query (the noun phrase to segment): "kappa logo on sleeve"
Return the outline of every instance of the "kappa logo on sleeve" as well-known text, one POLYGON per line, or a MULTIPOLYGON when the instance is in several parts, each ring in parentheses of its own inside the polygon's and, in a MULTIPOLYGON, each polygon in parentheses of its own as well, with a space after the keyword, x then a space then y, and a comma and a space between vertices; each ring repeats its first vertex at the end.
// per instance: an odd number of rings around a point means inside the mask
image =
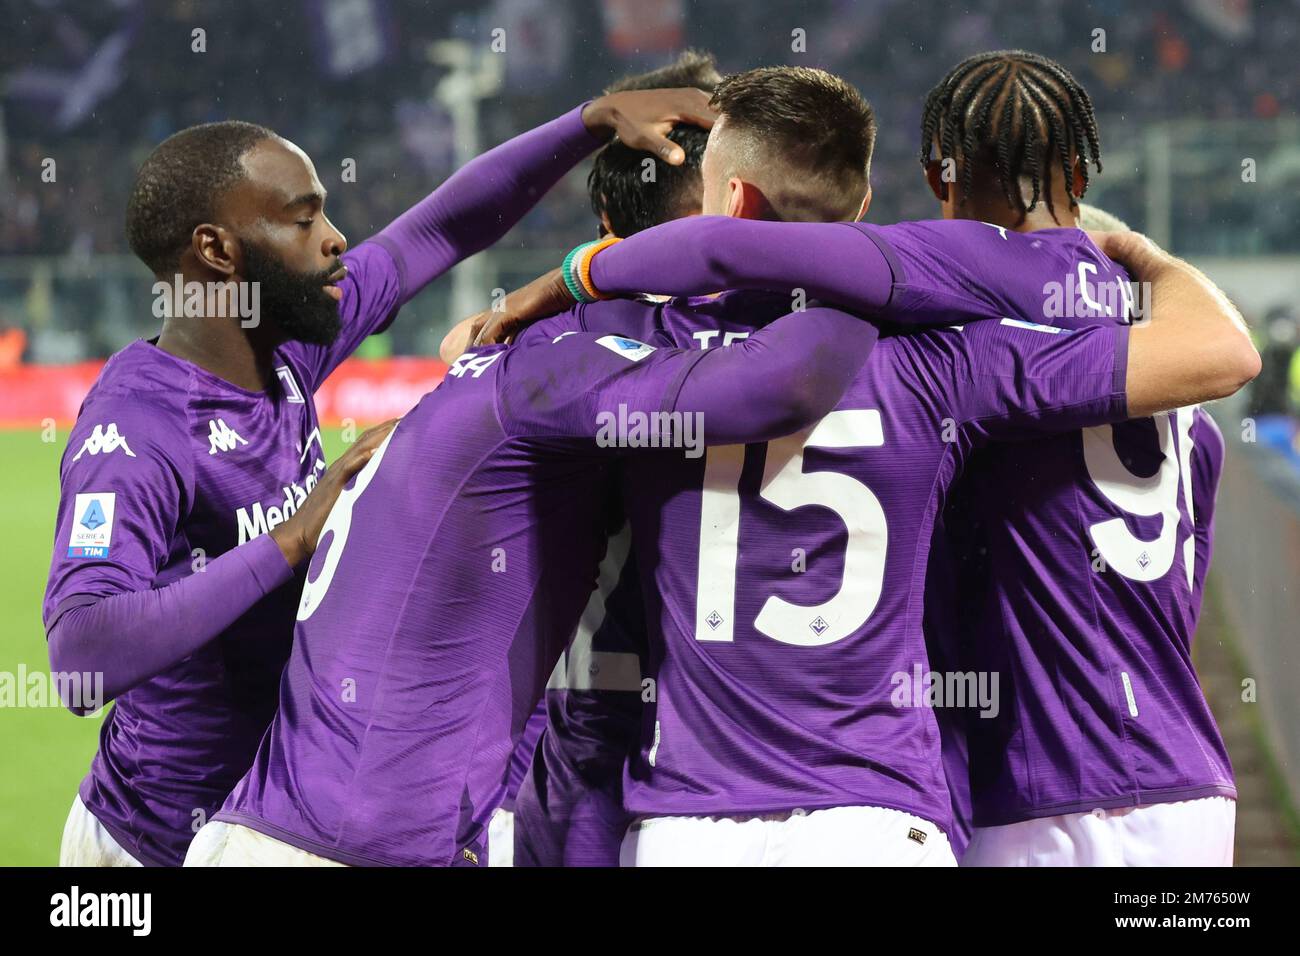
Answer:
POLYGON ((654 347, 634 339, 616 335, 606 335, 596 340, 597 343, 631 361, 639 361, 655 351, 654 347))
POLYGON ((124 450, 127 457, 137 457, 128 445, 125 437, 120 434, 115 423, 108 423, 107 425, 97 424, 94 428, 91 435, 84 441, 82 447, 72 460, 75 462, 87 453, 91 455, 108 454, 120 448, 124 450))
POLYGON ((68 544, 67 557, 79 559, 91 558, 103 559, 109 556, 115 509, 115 493, 85 493, 76 495, 73 510, 73 524, 68 544))

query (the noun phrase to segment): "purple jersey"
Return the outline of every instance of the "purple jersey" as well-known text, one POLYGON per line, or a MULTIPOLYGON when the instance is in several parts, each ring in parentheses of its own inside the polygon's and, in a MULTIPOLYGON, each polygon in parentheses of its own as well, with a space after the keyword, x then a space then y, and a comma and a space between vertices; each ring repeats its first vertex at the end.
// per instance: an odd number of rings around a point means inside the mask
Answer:
POLYGON ((1030 446, 990 448, 976 457, 968 474, 987 549, 988 585, 967 665, 1003 673, 1002 707, 994 719, 968 721, 975 825, 997 826, 1035 817, 1236 793, 1229 759, 1193 667, 1191 650, 1211 548, 1213 508, 1223 453, 1223 440, 1211 418, 1199 409, 1186 408, 1145 419, 1045 439, 1030 446))
POLYGON ((718 362, 708 353, 654 347, 619 336, 573 335, 552 343, 466 352, 454 363, 443 383, 406 416, 334 505, 303 589, 293 649, 281 686, 280 707, 251 768, 218 815, 335 861, 361 865, 475 865, 481 861, 484 825, 503 798, 510 755, 586 602, 606 543, 605 499, 610 457, 639 446, 634 425, 651 414, 699 412, 718 442, 749 434, 781 434, 807 422, 791 409, 826 407, 842 390, 873 341, 869 325, 830 310, 812 310, 761 343, 736 361, 718 362), (811 323, 825 326, 811 348, 800 343, 811 323), (814 360, 833 366, 827 376, 807 374, 814 360), (763 397, 762 382, 775 373, 777 395, 763 397))
MULTIPOLYGON (((358 343, 390 320, 398 295, 398 273, 388 251, 369 242, 342 256, 350 271, 343 283, 343 332, 331 347, 286 343, 275 352, 277 379, 265 393, 244 390, 143 340, 112 356, 84 401, 61 463, 55 549, 43 611, 48 631, 66 611, 112 594, 161 588, 202 568, 205 563, 262 534, 292 515, 326 468, 312 395, 317 386, 358 343)), ((218 637, 187 658, 118 697, 101 730, 99 748, 80 790, 81 799, 119 844, 144 864, 179 865, 192 837, 249 766, 276 706, 279 676, 289 650, 299 582, 286 583, 260 599, 218 637)))
MULTIPOLYGON (((1196 515, 1212 492, 1214 466, 1196 456, 1197 415, 1185 409, 1141 421, 1091 428, 1028 445, 997 447, 980 454, 971 465, 972 499, 986 529, 991 593, 984 597, 970 664, 983 674, 999 674, 1002 704, 993 718, 971 719, 969 740, 975 824, 994 825, 1079 810, 1235 794, 1228 758, 1191 664, 1190 647, 1209 548, 1209 528, 1196 515)), ((1133 304, 1125 276, 1076 229, 1050 229, 1021 234, 975 222, 903 223, 891 226, 755 223, 707 217, 698 223, 674 222, 641 233, 597 255, 590 274, 602 291, 703 292, 722 277, 729 289, 743 286, 785 291, 795 288, 848 307, 884 309, 887 317, 910 323, 932 320, 936 306, 974 315, 1016 316, 1065 328, 1122 322, 1133 304)))
MULTIPOLYGON (((530 769, 548 718, 548 709, 552 706, 563 708, 569 696, 640 693, 641 661, 645 641, 644 617, 640 612, 635 563, 630 560, 630 534, 620 503, 611 500, 608 516, 609 540, 597 574, 596 584, 565 650, 547 684, 545 697, 539 701, 511 758, 504 808, 514 810, 516 797, 530 769), (620 608, 628 613, 609 613, 620 608)), ((621 779, 621 761, 617 769, 621 779)))
MULTIPOLYGON (((949 808, 934 712, 914 695, 914 676, 928 669, 922 626, 926 558, 936 511, 967 453, 991 438, 1018 438, 1124 418, 1127 329, 1101 328, 1071 333, 1010 319, 881 339, 835 410, 810 429, 765 445, 713 447, 700 462, 656 457, 626 470, 625 495, 650 623, 654 701, 645 709, 641 749, 629 768, 624 795, 628 810, 643 815, 736 814, 856 804, 899 808, 948 827, 949 808)), ((769 315, 780 314, 783 301, 733 292, 712 300, 677 300, 658 307, 633 302, 601 303, 579 310, 586 325, 657 323, 680 343, 706 348, 733 344, 751 335, 765 299, 769 315)))
POLYGON ((83 407, 64 466, 55 556, 44 610, 52 662, 67 670, 100 672, 117 705, 104 726, 98 755, 80 796, 120 844, 144 863, 180 864, 190 838, 249 764, 274 707, 298 588, 273 541, 259 537, 295 511, 324 468, 311 394, 331 370, 428 282, 502 236, 571 167, 600 143, 586 130, 579 107, 476 158, 365 244, 343 256, 351 272, 340 285, 342 334, 328 347, 290 343, 275 351, 277 382, 267 392, 247 392, 141 342, 111 359, 83 407))
POLYGON ((1204 584, 1212 554, 1215 508, 1226 448, 1223 436, 1215 420, 1201 408, 1196 407, 1190 433, 1191 446, 1192 492, 1196 544, 1192 580, 1192 616, 1193 628, 1199 619, 1204 593, 1204 584))
MULTIPOLYGON (((639 576, 631 550, 631 530, 625 525, 611 538, 598 580, 576 634, 551 679, 543 703, 543 732, 531 742, 527 755, 531 763, 516 790, 514 833, 515 866, 618 866, 618 846, 630 821, 622 808, 622 779, 625 762, 639 742, 643 689, 651 685, 642 678, 647 639, 639 576)), ((620 463, 619 467, 637 467, 638 461, 620 463)))

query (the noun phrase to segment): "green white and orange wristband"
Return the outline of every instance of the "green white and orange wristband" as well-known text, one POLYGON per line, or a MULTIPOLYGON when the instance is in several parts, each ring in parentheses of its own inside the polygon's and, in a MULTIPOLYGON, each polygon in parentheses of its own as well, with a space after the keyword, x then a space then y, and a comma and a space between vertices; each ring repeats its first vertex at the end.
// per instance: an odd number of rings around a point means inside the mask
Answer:
POLYGON ((592 260, 598 252, 620 241, 617 237, 610 236, 599 240, 588 242, 578 246, 568 253, 563 262, 561 271, 566 287, 575 300, 580 303, 597 301, 611 297, 600 292, 591 280, 590 272, 592 260))

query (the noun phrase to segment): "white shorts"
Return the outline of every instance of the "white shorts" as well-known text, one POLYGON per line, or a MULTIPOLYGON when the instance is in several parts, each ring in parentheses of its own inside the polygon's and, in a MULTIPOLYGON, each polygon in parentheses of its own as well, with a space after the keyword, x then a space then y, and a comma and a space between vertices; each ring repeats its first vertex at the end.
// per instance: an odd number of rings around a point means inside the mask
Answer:
POLYGON ((951 866, 957 865, 946 835, 932 823, 897 810, 871 806, 851 806, 806 811, 800 810, 749 817, 706 817, 676 816, 643 818, 633 823, 622 843, 620 859, 621 866, 951 866))
POLYGON ((190 867, 340 867, 346 865, 324 858, 288 844, 243 825, 214 821, 203 826, 190 844, 183 866, 190 867))
POLYGON ((118 844, 101 823, 85 806, 78 795, 74 800, 65 824, 59 854, 59 866, 64 867, 142 867, 141 863, 118 844))
POLYGON ((514 836, 513 831, 514 813, 499 807, 494 812, 489 822, 488 831, 488 867, 513 867, 514 836))
POLYGON ((997 827, 974 828, 970 845, 962 859, 962 866, 1232 866, 1235 822, 1235 800, 1220 796, 1178 802, 1109 809, 1034 819, 997 827))

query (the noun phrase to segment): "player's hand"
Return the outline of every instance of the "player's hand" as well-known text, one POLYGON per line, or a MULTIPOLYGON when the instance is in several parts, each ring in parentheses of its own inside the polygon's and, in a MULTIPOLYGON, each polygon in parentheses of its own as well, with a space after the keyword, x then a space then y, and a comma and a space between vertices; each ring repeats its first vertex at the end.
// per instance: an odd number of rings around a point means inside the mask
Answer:
POLYGON ((519 332, 536 321, 569 309, 576 303, 564 282, 561 269, 556 268, 518 290, 507 295, 501 303, 505 308, 482 312, 469 319, 473 344, 478 345, 496 344, 509 341, 519 332))
POLYGON ((455 360, 474 344, 475 322, 481 322, 485 313, 479 313, 458 323, 446 334, 439 347, 439 356, 443 362, 450 366, 455 360))
POLYGON ((1159 269, 1173 261, 1172 257, 1145 235, 1131 231, 1090 231, 1088 236, 1103 254, 1124 267, 1132 279, 1139 281, 1150 281, 1159 269))
POLYGON ((598 135, 614 134, 629 147, 653 154, 671 165, 680 165, 686 158, 681 147, 666 138, 675 124, 684 123, 710 129, 717 115, 709 106, 710 95, 695 88, 671 88, 610 93, 594 100, 585 107, 582 114, 583 122, 590 131, 598 135))
POLYGON ((364 432, 350 448, 325 471, 320 480, 289 519, 272 529, 269 533, 279 546, 289 564, 295 567, 314 553, 323 526, 337 498, 344 487, 370 460, 374 452, 394 428, 398 420, 394 418, 364 432))

